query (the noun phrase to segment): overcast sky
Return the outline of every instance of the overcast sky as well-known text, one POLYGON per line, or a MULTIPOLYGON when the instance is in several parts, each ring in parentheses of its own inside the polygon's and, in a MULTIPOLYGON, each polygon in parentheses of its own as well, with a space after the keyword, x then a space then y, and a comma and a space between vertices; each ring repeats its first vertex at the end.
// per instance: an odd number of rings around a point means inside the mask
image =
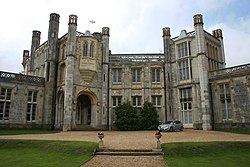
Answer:
POLYGON ((60 16, 59 38, 67 33, 68 25, 68 18, 70 14, 74 14, 78 16, 78 22, 77 31, 84 32, 88 29, 92 32, 101 32, 102 27, 110 27, 110 48, 113 53, 157 53, 162 52, 163 48, 162 37, 162 27, 171 27, 171 37, 178 36, 183 28, 189 31, 194 30, 193 25, 193 15, 198 14, 203 14, 204 29, 210 33, 214 30, 220 28, 223 32, 227 67, 250 63, 250 0, 93 0, 89 1, 81 0, 2 0, 0 7, 0 14, 1 18, 0 25, 0 71, 6 71, 19 73, 23 70, 21 66, 23 49, 30 50, 31 44, 32 31, 37 30, 41 31, 41 44, 47 40, 50 13, 58 13, 60 16), (95 24, 88 25, 89 20, 96 20, 95 24))

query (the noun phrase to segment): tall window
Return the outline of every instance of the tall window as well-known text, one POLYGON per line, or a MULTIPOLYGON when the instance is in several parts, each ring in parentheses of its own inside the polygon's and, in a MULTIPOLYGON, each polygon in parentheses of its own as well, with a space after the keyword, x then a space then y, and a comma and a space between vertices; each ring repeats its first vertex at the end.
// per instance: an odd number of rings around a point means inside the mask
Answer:
POLYGON ((140 109, 141 107, 141 101, 142 97, 140 96, 134 96, 132 97, 133 107, 136 107, 140 109))
POLYGON ((47 62, 46 71, 46 81, 49 81, 50 77, 50 62, 47 62))
POLYGON ((0 94, 0 121, 9 120, 10 107, 11 101, 11 89, 3 88, 1 88, 0 91, 1 91, 0 94))
POLYGON ((223 117, 223 119, 227 120, 232 119, 232 114, 231 99, 230 89, 230 85, 228 83, 226 84, 220 85, 220 95, 221 109, 223 117))
POLYGON ((65 64, 62 64, 60 67, 60 82, 63 83, 65 82, 65 72, 66 68, 65 70, 65 64))
POLYGON ((152 103, 157 112, 157 113, 160 118, 161 110, 161 96, 152 96, 152 103))
POLYGON ((113 83, 120 83, 121 81, 121 69, 113 69, 113 83))
POLYGON ((140 83, 141 81, 141 69, 132 69, 132 75, 133 83, 140 83))
POLYGON ((88 43, 86 41, 83 46, 83 56, 87 56, 88 52, 88 43))
POLYGON ((27 108, 26 121, 29 122, 35 122, 36 113, 37 103, 37 92, 33 91, 29 91, 28 94, 28 101, 27 108))
POLYGON ((180 95, 181 111, 181 119, 184 124, 192 124, 192 88, 183 88, 185 89, 180 89, 180 95))
POLYGON ((186 60, 178 61, 178 65, 179 75, 180 80, 185 80, 190 79, 189 67, 189 63, 187 58, 186 60))
POLYGON ((155 83, 160 83, 160 68, 152 68, 151 75, 152 73, 152 82, 155 83))
POLYGON ((94 45, 93 42, 90 46, 90 57, 94 57, 94 45))
POLYGON ((187 42, 182 42, 184 43, 181 43, 177 45, 178 53, 178 58, 181 58, 189 55, 188 54, 187 42))
POLYGON ((62 48, 62 60, 64 60, 66 56, 66 45, 64 44, 62 48))
POLYGON ((113 117, 113 120, 116 120, 115 107, 121 104, 121 101, 122 97, 120 96, 113 96, 112 99, 112 107, 113 115, 112 113, 113 117))

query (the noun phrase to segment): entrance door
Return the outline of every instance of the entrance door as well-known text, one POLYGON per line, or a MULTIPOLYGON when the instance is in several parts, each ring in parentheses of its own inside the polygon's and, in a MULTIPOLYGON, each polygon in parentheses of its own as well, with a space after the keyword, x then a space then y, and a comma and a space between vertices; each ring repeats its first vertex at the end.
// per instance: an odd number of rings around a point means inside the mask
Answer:
POLYGON ((85 95, 80 95, 77 100, 77 107, 76 116, 76 120, 75 120, 77 125, 90 125, 91 123, 91 101, 89 97, 85 95))

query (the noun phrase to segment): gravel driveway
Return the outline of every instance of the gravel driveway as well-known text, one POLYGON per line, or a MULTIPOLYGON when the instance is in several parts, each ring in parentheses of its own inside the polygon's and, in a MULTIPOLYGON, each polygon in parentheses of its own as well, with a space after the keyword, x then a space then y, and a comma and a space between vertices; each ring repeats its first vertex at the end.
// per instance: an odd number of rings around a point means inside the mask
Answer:
MULTIPOLYGON (((156 139, 154 135, 155 131, 105 131, 104 143, 104 147, 108 148, 119 149, 152 149, 156 148, 156 139)), ((204 131, 198 130, 184 129, 184 132, 162 132, 162 138, 160 139, 162 143, 175 142, 190 142, 213 141, 250 141, 250 135, 237 134, 214 131, 204 131)), ((124 157, 114 156, 95 156, 92 160, 83 165, 84 167, 107 166, 120 167, 127 166, 125 167, 134 166, 157 166, 161 167, 166 166, 162 157, 157 156, 151 157, 136 157, 128 156, 130 157, 122 156, 124 157)), ((59 140, 82 141, 87 141, 98 142, 97 131, 70 131, 68 132, 63 132, 52 134, 38 134, 32 135, 28 134, 24 135, 16 135, 0 136, 0 139, 21 139, 54 140, 59 140)))
MULTIPOLYGON (((156 147, 156 140, 154 136, 155 131, 105 131, 104 144, 104 146, 108 148, 121 149, 151 149, 156 147)), ((162 138, 160 139, 162 143, 175 142, 189 142, 210 141, 250 141, 250 135, 237 134, 214 131, 206 131, 186 129, 182 132, 162 132, 162 138)), ((100 140, 97 136, 97 131, 70 131, 68 132, 63 132, 52 134, 34 134, 16 135, 12 135, 0 136, 0 139, 27 139, 48 140, 59 140, 82 141, 88 141, 97 142, 100 140)))

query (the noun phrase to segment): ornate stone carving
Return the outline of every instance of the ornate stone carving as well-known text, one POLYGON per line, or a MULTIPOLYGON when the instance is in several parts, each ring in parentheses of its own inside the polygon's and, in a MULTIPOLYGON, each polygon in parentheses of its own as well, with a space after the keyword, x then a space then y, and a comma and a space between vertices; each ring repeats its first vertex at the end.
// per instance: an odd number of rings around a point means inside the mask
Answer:
POLYGON ((102 30, 102 35, 106 35, 109 36, 109 28, 107 27, 103 27, 102 30))
POLYGON ((152 89, 152 92, 151 90, 152 95, 161 95, 161 90, 159 89, 152 89))
POLYGON ((69 24, 76 24, 77 26, 77 16, 75 15, 70 15, 69 18, 69 24))
POLYGON ((165 27, 161 30, 163 30, 163 37, 166 37, 164 36, 169 37, 171 36, 170 32, 170 28, 169 27, 165 27))
POLYGON ((203 25, 203 16, 201 14, 197 14, 193 16, 194 23, 194 27, 196 25, 203 25))
POLYGON ((217 30, 212 31, 213 36, 215 36, 217 38, 223 38, 222 31, 221 29, 217 29, 217 30))

